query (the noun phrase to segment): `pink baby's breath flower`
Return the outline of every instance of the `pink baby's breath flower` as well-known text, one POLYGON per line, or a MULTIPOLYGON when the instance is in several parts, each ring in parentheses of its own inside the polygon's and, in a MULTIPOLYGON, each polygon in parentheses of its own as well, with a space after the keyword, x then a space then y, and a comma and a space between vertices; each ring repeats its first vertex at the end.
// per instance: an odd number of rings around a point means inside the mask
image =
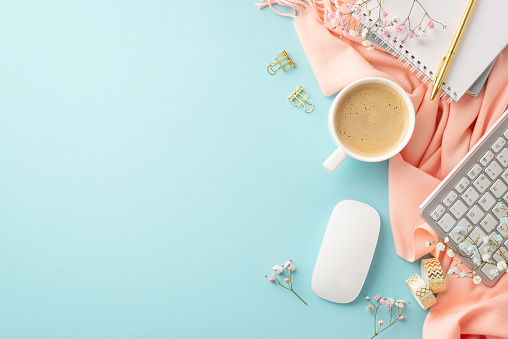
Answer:
POLYGON ((356 13, 361 13, 362 9, 361 10, 361 6, 357 5, 354 6, 354 11, 358 12, 356 13))
POLYGON ((291 266, 287 269, 292 272, 295 271, 295 267, 293 266, 291 266))
POLYGON ((395 26, 395 32, 398 33, 402 32, 402 27, 400 26, 395 26))
POLYGON ((388 15, 389 14, 385 11, 384 10, 381 14, 382 17, 386 18, 388 15))
POLYGON ((379 301, 381 305, 384 305, 385 304, 385 300, 383 299, 382 299, 379 301))
POLYGON ((381 326, 385 323, 383 322, 385 321, 381 320, 378 322, 379 326, 381 326))
POLYGON ((382 22, 382 26, 384 27, 388 26, 388 21, 387 20, 383 20, 382 22))
POLYGON ((391 309, 392 307, 392 305, 390 304, 386 304, 387 309, 391 309))
POLYGON ((328 17, 331 19, 333 19, 335 16, 333 12, 329 12, 331 13, 328 13, 328 17))
POLYGON ((349 35, 349 31, 345 29, 344 28, 342 32, 344 36, 348 36, 349 35))
POLYGON ((285 284, 286 283, 289 283, 291 281, 289 280, 291 279, 288 278, 284 279, 285 284))
POLYGON ((401 319, 402 321, 404 317, 402 315, 398 317, 399 322, 401 319))
POLYGON ((366 308, 366 310, 370 311, 371 309, 372 311, 373 307, 372 305, 368 305, 366 308))
POLYGON ((380 295, 379 295, 377 295, 373 298, 377 301, 382 298, 381 297, 380 295))
POLYGON ((415 35, 416 34, 412 31, 408 31, 408 35, 411 35, 409 36, 414 37, 415 35))
POLYGON ((427 24, 427 26, 431 29, 433 29, 435 26, 434 22, 431 20, 429 20, 427 24))
POLYGON ((272 276, 271 276, 267 279, 272 282, 276 279, 272 276))
POLYGON ((355 17, 355 20, 358 22, 362 21, 361 20, 361 18, 362 17, 359 16, 355 17))
POLYGON ((288 260, 283 266, 286 268, 288 268, 291 264, 290 260, 289 262, 288 260))
POLYGON ((348 9, 351 9, 352 8, 352 4, 348 3, 344 6, 348 9))
POLYGON ((388 30, 384 29, 386 30, 383 30, 382 34, 386 36, 387 35, 389 34, 388 30))

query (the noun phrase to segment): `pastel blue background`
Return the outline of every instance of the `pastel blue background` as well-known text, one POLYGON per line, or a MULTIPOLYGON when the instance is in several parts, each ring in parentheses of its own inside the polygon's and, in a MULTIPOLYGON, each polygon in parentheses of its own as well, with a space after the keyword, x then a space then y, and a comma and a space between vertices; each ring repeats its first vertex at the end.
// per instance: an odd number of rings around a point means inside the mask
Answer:
MULTIPOLYGON (((331 175, 320 164, 335 149, 327 131, 327 111, 332 99, 322 96, 290 20, 276 15, 268 9, 257 10, 252 1, 156 1, 43 0, 37 1, 2 1, 0 11, 0 338, 255 338, 273 336, 300 338, 371 338, 372 320, 362 296, 379 294, 412 301, 403 281, 420 269, 417 263, 408 263, 396 255, 391 234, 388 205, 387 163, 367 164, 348 159, 331 175), (331 210, 343 199, 357 199, 374 206, 381 215, 382 227, 373 263, 360 297, 350 304, 340 305, 322 300, 313 293, 310 284, 313 267, 331 210), (295 289, 310 306, 263 278, 275 264, 280 264, 292 258, 296 267, 294 278, 295 289), (309 92, 316 108, 310 115, 291 105, 286 99, 300 84, 309 92), (266 66, 285 48, 298 66, 286 73, 268 76, 266 66)), ((419 338, 426 313, 414 302, 404 321, 380 336, 419 338)), ((362 249, 362 235, 343 242, 356 242, 359 253, 362 249)), ((353 254, 338 261, 355 259, 353 254)))

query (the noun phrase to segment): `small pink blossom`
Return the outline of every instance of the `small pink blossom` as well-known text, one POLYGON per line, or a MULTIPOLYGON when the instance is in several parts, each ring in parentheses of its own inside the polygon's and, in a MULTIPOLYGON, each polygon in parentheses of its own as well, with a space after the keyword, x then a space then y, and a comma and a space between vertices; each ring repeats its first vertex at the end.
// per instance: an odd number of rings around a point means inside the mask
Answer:
POLYGON ((385 321, 381 320, 378 322, 379 326, 381 326, 385 323, 383 322, 385 321))
POLYGON ((389 34, 388 30, 384 29, 386 30, 383 30, 382 34, 386 36, 387 35, 389 34))
POLYGON ((391 309, 392 307, 392 305, 390 304, 386 304, 387 309, 391 309))
POLYGON ((361 21, 361 17, 360 16, 356 16, 355 19, 358 23, 359 22, 361 21))
POLYGON ((377 295, 373 298, 377 301, 382 298, 381 297, 380 295, 379 295, 377 295))
POLYGON ((344 36, 348 36, 349 35, 349 31, 345 29, 344 28, 342 32, 344 36))
POLYGON ((395 32, 398 33, 402 32, 402 27, 400 26, 395 26, 395 32))
POLYGON ((271 276, 267 279, 272 282, 276 279, 272 276, 271 276))
POLYGON ((382 299, 379 301, 381 305, 384 305, 385 304, 385 300, 383 299, 382 299))
POLYGON ((382 26, 384 27, 388 26, 388 21, 387 20, 383 20, 382 22, 382 26))
POLYGON ((435 26, 434 22, 431 20, 429 20, 427 24, 427 26, 431 29, 433 29, 435 26))
POLYGON ((289 262, 288 260, 283 266, 286 268, 288 268, 291 264, 290 260, 289 262))
POLYGON ((384 10, 381 14, 382 17, 386 18, 388 15, 389 14, 385 11, 384 10))
POLYGON ((415 35, 415 33, 414 32, 410 30, 409 32, 408 30, 408 35, 410 35, 412 37, 416 36, 415 35))
POLYGON ((291 266, 287 269, 292 272, 295 271, 295 267, 293 266, 291 266))
POLYGON ((368 305, 366 308, 366 310, 370 311, 371 309, 372 311, 373 307, 372 305, 368 305))
POLYGON ((356 13, 361 13, 361 6, 357 5, 354 6, 354 11, 358 12, 356 13))
POLYGON ((328 17, 331 19, 334 19, 335 16, 333 12, 329 12, 331 13, 328 13, 328 17))
POLYGON ((291 281, 289 280, 291 279, 288 278, 284 279, 285 284, 286 283, 289 283, 291 281))
POLYGON ((404 317, 402 315, 398 317, 398 319, 399 321, 404 319, 404 317))
POLYGON ((352 4, 348 3, 344 6, 348 9, 351 9, 352 8, 352 4))

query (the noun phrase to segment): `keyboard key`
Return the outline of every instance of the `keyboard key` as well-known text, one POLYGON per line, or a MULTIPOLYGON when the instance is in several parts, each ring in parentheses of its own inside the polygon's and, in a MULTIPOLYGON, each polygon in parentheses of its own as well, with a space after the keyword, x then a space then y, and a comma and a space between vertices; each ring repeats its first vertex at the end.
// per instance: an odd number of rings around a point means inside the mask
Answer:
POLYGON ((492 161, 490 165, 485 169, 485 171, 490 178, 493 179, 497 178, 499 175, 503 170, 501 166, 495 161, 492 161))
POLYGON ((466 213, 467 209, 466 205, 461 201, 459 200, 457 201, 456 201, 454 205, 450 208, 450 212, 455 216, 455 218, 459 219, 466 213))
POLYGON ((441 205, 440 205, 431 213, 431 217, 435 220, 438 220, 441 215, 442 215, 445 210, 445 208, 441 205))
POLYGON ((508 226, 506 224, 500 223, 497 227, 497 232, 504 238, 508 238, 508 226))
POLYGON ((500 219, 506 215, 507 210, 505 209, 501 209, 497 206, 499 205, 497 203, 496 205, 492 210, 493 214, 499 219, 500 219))
POLYGON ((494 232, 489 235, 489 241, 483 243, 479 248, 481 256, 485 253, 489 253, 492 256, 495 251, 499 248, 500 242, 494 241, 494 237, 499 234, 496 232, 494 232))
POLYGON ((493 159, 494 155, 491 151, 489 151, 480 159, 480 163, 484 166, 487 166, 489 162, 493 159))
POLYGON ((470 170, 468 173, 468 177, 471 179, 477 178, 475 177, 481 172, 482 168, 480 165, 476 164, 470 170))
POLYGON ((508 188, 503 182, 501 179, 499 179, 490 187, 490 191, 497 197, 495 198, 500 198, 506 191, 508 188))
POLYGON ((505 180, 504 181, 508 183, 508 170, 506 170, 502 175, 501 177, 505 180))
POLYGON ((473 184, 478 190, 481 193, 485 191, 491 183, 491 181, 483 174, 481 174, 473 183, 473 184))
POLYGON ((448 231, 455 225, 455 221, 451 215, 447 213, 438 221, 438 225, 446 232, 450 232, 448 231))
MULTIPOLYGON (((459 182, 455 188, 459 193, 462 193, 466 188, 469 185, 470 181, 466 178, 462 178, 460 182, 459 182)), ((507 183, 508 181, 508 174, 507 176, 507 183)), ((508 173, 508 170, 507 171, 508 173)))
POLYGON ((449 234, 449 237, 457 244, 458 244, 464 241, 467 235, 469 226, 470 224, 466 219, 462 219, 449 234), (460 229, 458 228, 462 228, 460 232, 456 232, 460 229))
POLYGON ((475 203, 479 196, 479 194, 471 187, 469 187, 462 196, 462 199, 470 206, 471 206, 475 203))
POLYGON ((477 224, 481 219, 484 215, 484 214, 480 208, 476 205, 475 205, 467 212, 467 216, 469 220, 470 220, 472 224, 477 224))
POLYGON ((484 264, 484 265, 481 269, 481 270, 486 276, 489 280, 491 280, 496 279, 490 273, 491 270, 493 269, 497 269, 497 267, 493 265, 489 264, 484 264))
POLYGON ((497 159, 503 167, 508 167, 508 149, 506 148, 504 148, 497 157, 497 159))
POLYGON ((497 262, 504 261, 507 263, 508 263, 508 251, 506 248, 502 247, 493 255, 493 259, 497 262))
POLYGON ((491 147, 494 152, 497 152, 501 150, 502 148, 506 143, 505 139, 503 137, 499 137, 497 141, 491 147))
POLYGON ((491 232, 493 229, 498 223, 497 219, 494 218, 491 214, 487 214, 487 215, 480 223, 480 224, 486 232, 491 232))
POLYGON ((469 238, 465 241, 468 242, 470 244, 475 244, 472 242, 476 241, 478 246, 479 246, 483 243, 483 239, 486 235, 481 228, 477 227, 469 234, 469 238))
POLYGON ((493 206, 496 202, 496 199, 488 192, 486 192, 480 199, 478 202, 481 207, 486 211, 489 211, 493 206))
POLYGON ((451 191, 443 201, 443 204, 448 207, 449 206, 454 202, 457 197, 457 194, 453 191, 451 191))

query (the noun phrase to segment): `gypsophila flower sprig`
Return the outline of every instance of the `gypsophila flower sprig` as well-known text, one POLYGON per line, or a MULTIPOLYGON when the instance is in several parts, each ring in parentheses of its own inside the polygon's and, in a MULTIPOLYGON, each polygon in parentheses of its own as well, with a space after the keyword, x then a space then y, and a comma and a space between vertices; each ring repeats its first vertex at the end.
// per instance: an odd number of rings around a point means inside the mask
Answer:
MULTIPOLYGON (((459 225, 455 227, 450 235, 453 239, 437 237, 435 241, 427 241, 425 246, 429 247, 435 244, 438 251, 445 251, 449 257, 460 256, 467 256, 471 258, 473 264, 471 269, 467 268, 461 260, 452 267, 448 272, 449 275, 455 275, 457 279, 464 278, 471 278, 474 284, 479 284, 482 280, 475 272, 486 263, 494 267, 487 272, 493 277, 507 272, 508 252, 502 247, 504 238, 498 233, 508 235, 508 217, 506 213, 501 219, 494 232, 487 236, 481 231, 477 232, 481 228, 476 228, 476 225, 470 225, 465 229, 459 225), (492 257, 495 252, 503 260, 497 261, 492 257)), ((506 201, 499 199, 496 208, 502 211, 508 211, 508 205, 506 201)))
POLYGON ((265 277, 272 283, 290 291, 295 295, 306 305, 308 304, 295 292, 293 288, 293 284, 292 275, 296 268, 292 264, 292 260, 288 260, 283 265, 279 266, 277 265, 272 267, 274 274, 273 276, 269 276, 265 275, 265 277), (279 280, 279 276, 283 280, 283 284, 279 280))
POLYGON ((376 295, 373 302, 369 296, 364 297, 371 304, 366 307, 366 310, 370 312, 374 318, 374 333, 371 339, 375 337, 379 334, 393 325, 403 320, 409 304, 411 303, 409 302, 406 303, 404 300, 398 300, 396 301, 392 298, 384 298, 379 295, 376 295), (386 326, 384 320, 377 320, 378 312, 383 309, 387 309, 389 313, 390 319, 386 326))
POLYGON ((362 44, 369 50, 374 49, 371 42, 367 39, 370 34, 374 33, 379 36, 394 37, 402 43, 409 38, 418 41, 427 36, 427 31, 436 27, 436 25, 446 30, 446 25, 438 21, 427 12, 419 0, 413 0, 408 14, 403 20, 396 16, 389 17, 389 13, 387 13, 383 7, 384 0, 363 0, 353 5, 349 4, 345 4, 345 12, 338 9, 335 13, 331 12, 327 15, 331 19, 335 19, 335 23, 332 27, 332 30, 339 29, 340 36, 359 36, 363 39, 362 44), (424 14, 420 16, 414 13, 415 7, 420 7, 424 14), (368 19, 370 24, 367 26, 362 25, 362 18, 368 19))

